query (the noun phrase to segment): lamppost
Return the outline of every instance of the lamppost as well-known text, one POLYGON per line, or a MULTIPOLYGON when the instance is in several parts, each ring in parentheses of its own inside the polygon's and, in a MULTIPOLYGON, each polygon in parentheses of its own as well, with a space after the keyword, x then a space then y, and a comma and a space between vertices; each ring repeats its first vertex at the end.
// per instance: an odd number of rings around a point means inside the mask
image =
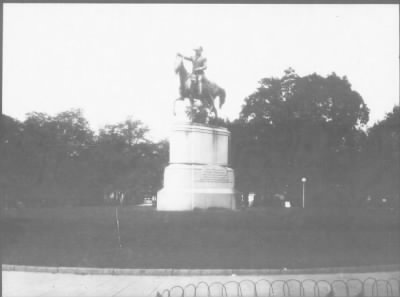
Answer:
POLYGON ((307 180, 304 176, 301 180, 302 182, 302 206, 304 209, 305 205, 305 184, 307 180))

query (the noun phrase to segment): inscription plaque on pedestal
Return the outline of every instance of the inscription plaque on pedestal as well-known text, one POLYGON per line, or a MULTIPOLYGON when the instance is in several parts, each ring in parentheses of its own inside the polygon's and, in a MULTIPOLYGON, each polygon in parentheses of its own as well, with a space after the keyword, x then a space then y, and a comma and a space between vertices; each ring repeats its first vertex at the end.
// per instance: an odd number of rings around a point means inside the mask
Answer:
POLYGON ((228 183, 233 181, 229 178, 228 170, 225 168, 221 166, 205 166, 200 172, 200 173, 196 181, 201 182, 225 183, 228 183))

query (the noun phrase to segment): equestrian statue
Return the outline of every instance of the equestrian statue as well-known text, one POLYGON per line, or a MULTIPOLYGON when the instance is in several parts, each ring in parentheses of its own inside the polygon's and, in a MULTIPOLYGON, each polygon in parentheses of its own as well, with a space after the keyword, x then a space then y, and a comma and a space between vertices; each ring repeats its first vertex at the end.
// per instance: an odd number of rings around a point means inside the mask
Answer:
POLYGON ((199 47, 194 48, 195 56, 185 56, 179 53, 177 55, 178 60, 175 70, 179 77, 180 81, 180 87, 179 89, 180 97, 174 101, 174 116, 175 114, 175 109, 176 101, 188 98, 190 100, 191 106, 190 114, 192 115, 192 121, 193 119, 193 114, 195 110, 195 100, 199 100, 201 103, 201 110, 207 111, 207 113, 205 121, 207 121, 211 113, 213 113, 216 120, 218 117, 218 113, 214 102, 217 97, 219 98, 219 108, 221 108, 225 101, 226 94, 224 89, 220 87, 216 84, 208 80, 205 75, 205 71, 207 68, 207 59, 202 55, 203 49, 200 45, 199 47), (192 71, 190 74, 185 67, 183 61, 184 59, 192 62, 192 71))

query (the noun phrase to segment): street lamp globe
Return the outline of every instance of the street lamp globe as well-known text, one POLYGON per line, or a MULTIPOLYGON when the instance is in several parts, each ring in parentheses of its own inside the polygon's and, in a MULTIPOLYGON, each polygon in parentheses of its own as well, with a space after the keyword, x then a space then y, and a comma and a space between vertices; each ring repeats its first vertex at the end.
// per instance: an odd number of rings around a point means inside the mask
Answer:
POLYGON ((306 178, 304 177, 301 179, 302 183, 302 208, 306 207, 305 206, 305 186, 306 178))

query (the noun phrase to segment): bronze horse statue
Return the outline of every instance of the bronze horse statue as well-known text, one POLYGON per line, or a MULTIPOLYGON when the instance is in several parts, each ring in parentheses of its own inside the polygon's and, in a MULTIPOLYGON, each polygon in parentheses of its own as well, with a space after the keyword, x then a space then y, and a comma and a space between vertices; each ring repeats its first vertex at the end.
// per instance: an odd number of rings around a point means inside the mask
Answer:
POLYGON ((218 116, 217 110, 214 103, 214 102, 217 97, 219 98, 219 108, 221 108, 225 101, 226 95, 225 90, 207 79, 204 79, 202 91, 202 94, 198 94, 197 87, 194 87, 195 81, 191 73, 189 73, 185 67, 183 62, 183 58, 177 55, 177 65, 175 68, 175 72, 179 75, 180 83, 179 92, 181 96, 174 101, 174 116, 175 114, 175 109, 176 101, 183 100, 188 97, 193 107, 194 102, 194 98, 200 100, 203 106, 209 107, 214 114, 217 119, 218 116))

